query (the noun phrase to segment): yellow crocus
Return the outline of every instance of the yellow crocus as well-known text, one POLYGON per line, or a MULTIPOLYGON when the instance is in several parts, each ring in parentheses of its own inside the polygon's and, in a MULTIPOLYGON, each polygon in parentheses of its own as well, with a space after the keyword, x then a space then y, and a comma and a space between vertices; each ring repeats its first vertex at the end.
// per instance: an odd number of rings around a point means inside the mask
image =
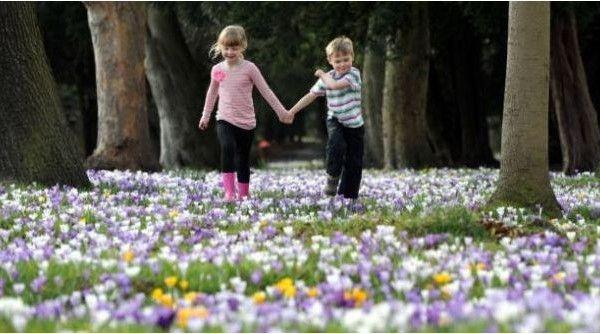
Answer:
POLYGON ((176 285, 178 280, 176 276, 170 276, 166 278, 165 277, 164 281, 167 287, 171 288, 175 286, 176 285))
POLYGON ((281 292, 285 291, 288 288, 294 285, 293 280, 290 278, 283 278, 283 279, 276 283, 276 288, 281 292))
POLYGON ((290 298, 294 298, 296 294, 296 290, 295 286, 287 286, 289 287, 285 287, 285 288, 282 292, 285 297, 290 298))
POLYGON ((182 328, 186 327, 189 320, 193 318, 198 318, 205 319, 209 314, 208 310, 201 306, 199 307, 183 308, 177 311, 177 319, 176 321, 178 326, 182 328))
POLYGON ((189 282, 186 280, 181 280, 179 283, 179 287, 183 290, 187 290, 189 286, 189 282))
POLYGON ((163 290, 159 288, 155 288, 152 292, 152 298, 158 302, 162 296, 163 294, 163 290))
POLYGON ((433 277, 434 282, 438 285, 444 285, 451 282, 452 280, 452 278, 450 274, 446 272, 440 272, 442 273, 435 274, 433 277))
POLYGON ((134 260, 135 255, 133 251, 128 249, 122 255, 122 260, 128 263, 129 263, 134 260))
POLYGON ((164 294, 159 298, 159 302, 166 307, 170 308, 174 306, 174 301, 173 297, 169 294, 164 294))
POLYGON ((266 299, 266 295, 265 292, 261 291, 260 291, 253 294, 252 298, 255 304, 260 304, 264 303, 266 299))
POLYGON ((357 306, 361 306, 367 298, 368 295, 367 294, 364 290, 358 288, 354 288, 352 291, 352 298, 355 302, 356 307, 357 306))
POLYGON ((316 287, 312 287, 308 289, 307 292, 308 297, 313 298, 315 298, 319 293, 318 289, 316 287))
POLYGON ((195 292, 189 292, 184 295, 184 299, 189 303, 191 304, 192 303, 197 299, 195 298, 199 295, 195 292))

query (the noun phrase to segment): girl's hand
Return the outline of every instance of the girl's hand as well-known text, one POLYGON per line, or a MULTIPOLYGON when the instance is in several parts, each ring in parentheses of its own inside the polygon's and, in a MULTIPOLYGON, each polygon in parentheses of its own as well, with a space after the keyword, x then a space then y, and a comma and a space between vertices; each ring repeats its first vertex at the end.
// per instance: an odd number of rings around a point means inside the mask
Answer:
POLYGON ((201 118, 199 122, 199 124, 198 126, 200 130, 205 130, 207 128, 209 121, 210 120, 201 118))
POLYGON ((324 74, 326 73, 323 70, 319 69, 317 69, 314 74, 316 77, 320 77, 324 74))
POLYGON ((280 121, 285 124, 293 124, 294 114, 288 111, 287 113, 280 118, 280 121))

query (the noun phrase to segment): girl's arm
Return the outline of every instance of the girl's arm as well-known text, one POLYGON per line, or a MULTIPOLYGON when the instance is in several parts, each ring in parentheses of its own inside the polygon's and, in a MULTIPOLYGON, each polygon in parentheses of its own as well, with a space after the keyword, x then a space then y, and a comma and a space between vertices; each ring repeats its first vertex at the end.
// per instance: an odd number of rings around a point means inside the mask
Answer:
POLYGON ((346 80, 342 80, 338 81, 334 80, 329 74, 319 69, 315 72, 315 76, 321 78, 327 87, 328 89, 335 90, 343 89, 350 86, 350 82, 346 80))
POLYGON ((290 112, 294 115, 304 108, 312 103, 318 96, 315 94, 311 92, 307 94, 298 101, 290 110, 290 112))
POLYGON ((259 69, 252 63, 251 70, 251 77, 255 85, 263 97, 277 114, 280 121, 284 122, 289 123, 289 117, 291 114, 284 107, 270 88, 261 73, 259 69))
POLYGON ((209 122, 211 114, 214 108, 218 95, 219 82, 214 79, 211 74, 211 81, 208 90, 206 94, 205 102, 203 111, 202 116, 199 122, 199 128, 203 130, 206 128, 209 122))

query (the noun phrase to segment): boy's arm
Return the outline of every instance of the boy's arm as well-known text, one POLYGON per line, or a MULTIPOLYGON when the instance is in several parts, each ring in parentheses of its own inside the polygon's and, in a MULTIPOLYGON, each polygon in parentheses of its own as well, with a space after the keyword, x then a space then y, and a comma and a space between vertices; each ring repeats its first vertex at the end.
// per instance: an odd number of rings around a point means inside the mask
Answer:
POLYGON ((291 114, 287 111, 273 92, 262 75, 259 69, 254 65, 252 65, 251 73, 251 77, 255 85, 263 97, 275 112, 278 116, 281 121, 288 119, 291 114))
POLYGON ((307 94, 298 101, 290 110, 290 111, 293 115, 297 113, 304 108, 312 103, 318 96, 312 92, 310 92, 307 94))
POLYGON ((319 69, 315 72, 315 76, 319 77, 324 82, 328 89, 335 90, 343 89, 349 87, 351 83, 346 80, 342 80, 338 81, 334 80, 329 74, 319 69))

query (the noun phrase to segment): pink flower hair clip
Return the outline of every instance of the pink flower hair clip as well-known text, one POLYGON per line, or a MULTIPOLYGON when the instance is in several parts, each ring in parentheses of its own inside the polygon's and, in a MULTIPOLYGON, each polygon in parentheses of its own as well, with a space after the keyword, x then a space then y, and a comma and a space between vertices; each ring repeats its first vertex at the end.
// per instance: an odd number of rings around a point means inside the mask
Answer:
POLYGON ((212 77, 215 81, 220 82, 222 82, 226 77, 226 73, 222 70, 219 69, 214 71, 212 77))

